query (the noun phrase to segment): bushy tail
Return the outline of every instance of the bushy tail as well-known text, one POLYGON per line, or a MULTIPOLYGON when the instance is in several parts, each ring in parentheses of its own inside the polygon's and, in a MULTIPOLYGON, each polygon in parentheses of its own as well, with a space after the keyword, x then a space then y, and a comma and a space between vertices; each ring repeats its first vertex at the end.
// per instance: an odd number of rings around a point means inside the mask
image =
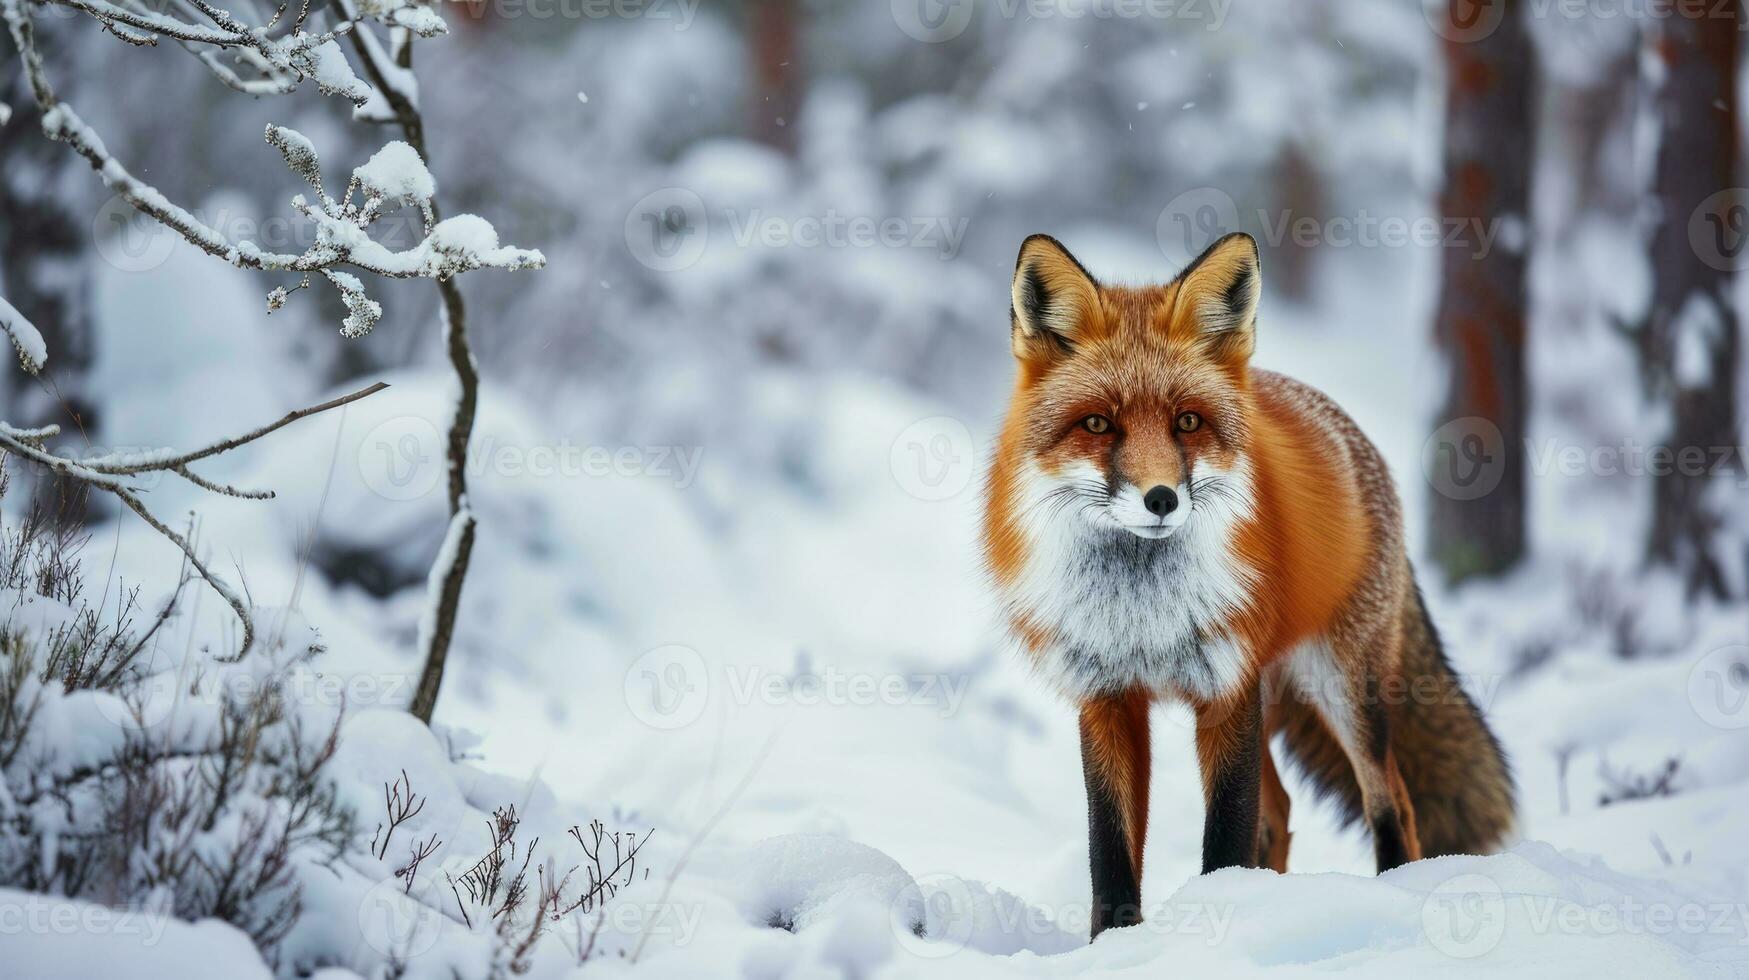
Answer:
MULTIPOLYGON (((1506 758, 1481 714, 1453 674, 1417 586, 1403 611, 1403 672, 1408 683, 1398 690, 1408 696, 1389 697, 1389 741, 1411 798, 1423 856, 1488 853, 1502 845, 1513 830, 1515 806, 1512 779, 1506 758)), ((1289 753, 1325 796, 1339 802, 1346 823, 1358 822, 1363 814, 1360 791, 1345 753, 1310 706, 1291 696, 1281 701, 1281 728, 1289 753)))

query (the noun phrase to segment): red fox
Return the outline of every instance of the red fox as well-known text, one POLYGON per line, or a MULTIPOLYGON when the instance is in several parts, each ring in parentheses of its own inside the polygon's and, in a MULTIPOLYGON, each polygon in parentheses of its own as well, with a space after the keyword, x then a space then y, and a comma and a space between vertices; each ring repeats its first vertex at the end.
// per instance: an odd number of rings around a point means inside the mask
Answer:
POLYGON ((1165 286, 1127 287, 1099 284, 1057 240, 1036 234, 1022 244, 1012 284, 1011 341, 1019 375, 988 479, 983 535, 985 556, 1011 630, 1041 674, 1077 704, 1089 817, 1094 934, 1138 921, 1150 764, 1149 705, 1158 698, 1180 698, 1193 708, 1204 798, 1203 872, 1234 865, 1286 869, 1289 803, 1267 745, 1276 732, 1316 786, 1369 828, 1380 872, 1424 856, 1491 851, 1512 832, 1515 794, 1506 758, 1451 671, 1406 557, 1399 501, 1381 455, 1346 414, 1319 390, 1250 365, 1261 286, 1258 250, 1250 235, 1221 238, 1165 286))

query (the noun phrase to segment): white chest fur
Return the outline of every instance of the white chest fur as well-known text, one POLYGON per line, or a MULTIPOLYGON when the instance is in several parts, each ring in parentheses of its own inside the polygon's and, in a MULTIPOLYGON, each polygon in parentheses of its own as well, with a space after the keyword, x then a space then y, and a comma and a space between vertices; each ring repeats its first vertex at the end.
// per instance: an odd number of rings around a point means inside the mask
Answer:
MULTIPOLYGON (((1245 653, 1231 636, 1231 620, 1250 601, 1252 572, 1237 558, 1232 545, 1248 494, 1236 493, 1205 504, 1192 500, 1193 513, 1177 533, 1160 541, 1140 538, 1101 518, 1096 510, 1042 506, 1029 499, 1019 513, 1035 517, 1022 525, 1028 540, 1027 561, 1002 596, 1012 612, 1047 630, 1053 639, 1034 658, 1048 681, 1074 699, 1138 686, 1209 700, 1230 692, 1244 677, 1245 653)), ((1061 482, 1036 474, 1026 492, 1041 501, 1061 482)), ((1242 473, 1231 476, 1236 484, 1249 487, 1242 473)))

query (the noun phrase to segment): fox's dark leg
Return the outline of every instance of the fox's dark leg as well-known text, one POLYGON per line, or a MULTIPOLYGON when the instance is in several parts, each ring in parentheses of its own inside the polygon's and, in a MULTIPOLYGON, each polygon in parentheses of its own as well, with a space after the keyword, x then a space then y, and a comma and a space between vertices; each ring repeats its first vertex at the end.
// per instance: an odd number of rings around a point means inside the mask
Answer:
POLYGON ((1231 866, 1256 866, 1258 852, 1263 743, 1260 693, 1255 685, 1226 702, 1197 707, 1197 745, 1206 805, 1203 844, 1203 873, 1231 866))
POLYGON ((1266 726, 1260 755, 1261 767, 1261 812, 1256 866, 1272 869, 1278 873, 1285 873, 1291 836, 1289 829, 1290 799, 1278 776, 1271 754, 1266 726))
POLYGON ((1377 871, 1381 873, 1422 857, 1416 826, 1413 806, 1390 744, 1388 715, 1380 704, 1366 711, 1368 732, 1366 749, 1351 756, 1362 791, 1367 822, 1374 840, 1377 871))
POLYGON ((1409 862, 1421 859, 1422 853, 1415 824, 1413 805, 1393 755, 1388 750, 1381 765, 1391 801, 1376 817, 1369 812, 1368 822, 1374 836, 1377 871, 1382 872, 1409 862))
POLYGON ((1376 675, 1368 670, 1338 699, 1319 704, 1317 708, 1347 756, 1361 794, 1364 817, 1373 838, 1377 871, 1381 873, 1422 857, 1413 806, 1391 745, 1390 714, 1376 675))
POLYGON ((1083 765, 1089 812, 1089 847, 1092 895, 1091 938, 1105 929, 1140 923, 1140 886, 1147 813, 1150 757, 1148 698, 1140 692, 1128 692, 1092 701, 1081 707, 1080 724, 1083 765))

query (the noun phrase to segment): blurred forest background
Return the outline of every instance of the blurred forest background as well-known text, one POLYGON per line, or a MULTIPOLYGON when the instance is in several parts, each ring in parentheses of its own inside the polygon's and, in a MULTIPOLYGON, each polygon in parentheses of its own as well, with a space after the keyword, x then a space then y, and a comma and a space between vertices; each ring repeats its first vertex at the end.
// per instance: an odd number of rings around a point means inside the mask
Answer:
MULTIPOLYGON (((774 375, 804 389, 846 372, 917 390, 980 422, 998 403, 1008 366, 1000 356, 1006 267, 1024 234, 1047 229, 1133 278, 1170 276, 1192 240, 1243 229, 1263 241, 1270 313, 1303 307, 1307 324, 1364 315, 1370 330, 1419 339, 1442 353, 1448 393, 1424 428, 1457 436, 1434 451, 1491 460, 1493 491, 1436 495, 1428 551, 1456 579, 1511 569, 1526 551, 1532 509, 1524 447, 1538 405, 1584 448, 1625 443, 1734 448, 1740 441, 1741 334, 1732 292, 1746 226, 1738 184, 1741 27, 1734 4, 1412 4, 1386 1, 1139 4, 915 3, 500 0, 448 9, 455 34, 420 66, 434 172, 460 210, 490 213, 506 240, 541 244, 554 271, 537 277, 475 277, 476 335, 487 378, 553 394, 549 411, 605 413, 606 428, 627 442, 735 446, 738 462, 808 477, 806 433, 781 434, 794 418, 757 415, 774 375), (906 232, 876 248, 761 242, 755 225, 833 219, 902 222, 906 232), (715 239, 680 269, 650 261, 634 240, 663 207, 715 239), (1365 233, 1369 221, 1436 222, 1438 242, 1350 244, 1341 220, 1365 233), (1609 381, 1587 369, 1538 372, 1538 347, 1554 369, 1608 361, 1609 381), (1344 291, 1386 289, 1371 303, 1344 291)), ((106 404, 105 281, 153 273, 174 243, 117 201, 60 147, 39 138, 19 71, 6 71, 0 94, 18 113, 4 131, 6 166, 0 185, 0 287, 60 352, 51 390, 10 379, 10 418, 30 424, 77 417, 93 444, 128 442, 133 405, 106 404)), ((49 16, 42 22, 67 91, 136 171, 246 231, 274 215, 287 181, 259 147, 261 104, 214 85, 200 64, 127 47, 49 16)), ((335 296, 276 315, 238 311, 231 342, 272 351, 288 374, 315 388, 437 355, 435 297, 404 286, 377 338, 352 344, 317 326, 343 315, 335 296)), ((1693 595, 1741 595, 1746 542, 1727 519, 1742 497, 1710 492, 1715 451, 1704 471, 1645 478, 1647 525, 1607 532, 1638 537, 1645 559, 1677 568, 1693 595)), ((350 159, 368 154, 377 133, 343 123, 344 106, 313 98, 275 116, 350 159)), ((197 346, 147 305, 128 307, 128 333, 159 333, 161 347, 197 346)), ((283 218, 262 228, 293 240, 301 232, 283 218)))

